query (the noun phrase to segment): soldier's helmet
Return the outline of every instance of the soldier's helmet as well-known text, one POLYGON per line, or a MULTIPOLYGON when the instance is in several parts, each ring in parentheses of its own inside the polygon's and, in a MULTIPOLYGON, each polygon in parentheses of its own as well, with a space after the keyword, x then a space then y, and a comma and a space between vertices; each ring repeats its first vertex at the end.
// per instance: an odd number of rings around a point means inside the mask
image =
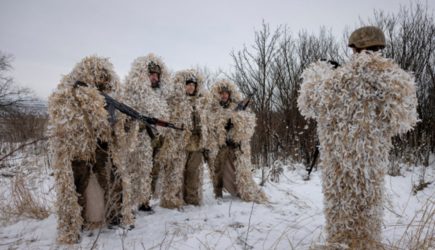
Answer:
POLYGON ((229 87, 230 86, 224 85, 220 87, 219 92, 219 93, 226 92, 229 94, 231 94, 232 91, 231 90, 229 87))
POLYGON ((198 76, 196 71, 192 70, 187 70, 189 71, 184 71, 181 73, 185 73, 184 76, 184 81, 186 85, 192 83, 195 85, 195 89, 193 93, 189 95, 194 96, 196 96, 198 92, 198 76))
POLYGON ((384 48, 385 46, 385 37, 383 32, 380 28, 373 26, 365 26, 353 31, 349 38, 348 46, 353 47, 359 49, 366 49, 371 47, 375 47, 384 48))
POLYGON ((156 73, 160 75, 162 71, 161 72, 161 67, 156 63, 154 61, 150 61, 147 66, 148 68, 148 72, 149 74, 156 73))
POLYGON ((193 74, 190 74, 190 75, 186 77, 185 84, 193 83, 197 85, 198 84, 198 80, 195 74, 191 73, 193 74))
POLYGON ((190 83, 195 83, 193 84, 198 85, 199 80, 199 76, 197 71, 192 69, 188 69, 190 70, 184 70, 177 72, 177 77, 179 82, 184 82, 186 85, 190 83))

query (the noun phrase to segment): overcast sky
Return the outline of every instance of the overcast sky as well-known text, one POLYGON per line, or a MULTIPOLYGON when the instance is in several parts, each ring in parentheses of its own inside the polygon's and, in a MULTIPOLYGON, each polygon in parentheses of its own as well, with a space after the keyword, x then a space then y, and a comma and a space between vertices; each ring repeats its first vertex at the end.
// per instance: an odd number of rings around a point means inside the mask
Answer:
MULTIPOLYGON (((366 19, 372 15, 374 9, 397 12, 401 5, 409 6, 410 0, 263 0, 217 0, 213 1, 199 0, 181 0, 177 1, 161 0, 124 1, 104 0, 0 0, 0 51, 14 56, 12 75, 20 85, 32 88, 39 97, 46 99, 55 88, 62 75, 69 73, 75 64, 88 55, 95 54, 110 58, 122 80, 129 70, 132 61, 137 57, 153 52, 162 57, 170 69, 177 71, 198 65, 206 66, 213 70, 221 69, 228 70, 232 63, 230 52, 253 42, 254 31, 259 29, 263 20, 274 28, 282 24, 286 25, 295 33, 303 29, 312 32, 318 31, 322 25, 331 29, 334 34, 341 35, 346 26, 353 28, 358 26, 359 18, 366 19)), ((435 5, 435 0, 429 0, 428 5, 432 10, 435 5)))

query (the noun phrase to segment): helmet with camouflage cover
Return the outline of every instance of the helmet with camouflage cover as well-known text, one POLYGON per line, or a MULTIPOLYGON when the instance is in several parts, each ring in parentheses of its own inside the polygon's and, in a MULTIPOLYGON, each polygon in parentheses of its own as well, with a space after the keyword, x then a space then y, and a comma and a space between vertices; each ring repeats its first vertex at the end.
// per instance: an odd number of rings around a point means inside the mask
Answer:
POLYGON ((128 90, 129 89, 133 92, 139 91, 136 87, 140 85, 147 87, 153 88, 150 78, 150 74, 155 73, 159 74, 159 81, 158 86, 167 89, 167 83, 169 83, 170 75, 164 62, 162 58, 152 53, 136 58, 133 62, 130 70, 125 80, 124 84, 128 90))
POLYGON ((188 70, 183 70, 176 72, 173 81, 174 83, 179 84, 186 85, 184 84, 194 83, 196 87, 193 95, 202 94, 203 90, 203 84, 204 80, 202 75, 197 71, 193 69, 186 69, 188 70))
POLYGON ((223 80, 219 80, 213 84, 211 91, 213 98, 219 102, 221 98, 221 93, 224 92, 228 92, 230 95, 230 101, 236 103, 240 102, 242 99, 240 93, 237 89, 237 86, 232 82, 227 80, 221 79, 223 80))
POLYGON ((384 48, 385 46, 385 37, 383 32, 380 28, 373 26, 365 26, 353 31, 349 38, 349 41, 348 46, 351 47, 358 49, 366 49, 371 47, 375 47, 384 48))
POLYGON ((150 61, 147 66, 148 72, 149 74, 154 73, 156 73, 160 75, 162 71, 161 72, 161 68, 159 64, 153 61, 150 61))

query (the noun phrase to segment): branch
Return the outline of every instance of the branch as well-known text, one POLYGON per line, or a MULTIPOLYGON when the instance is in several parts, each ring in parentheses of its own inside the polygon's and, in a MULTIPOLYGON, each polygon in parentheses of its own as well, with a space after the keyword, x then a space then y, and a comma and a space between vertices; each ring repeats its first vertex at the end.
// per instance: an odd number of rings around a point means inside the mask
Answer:
POLYGON ((47 140, 53 136, 44 136, 46 137, 38 138, 30 142, 26 143, 25 143, 21 145, 17 148, 8 153, 0 158, 0 162, 14 154, 16 152, 22 149, 27 146, 34 144, 40 141, 47 140))

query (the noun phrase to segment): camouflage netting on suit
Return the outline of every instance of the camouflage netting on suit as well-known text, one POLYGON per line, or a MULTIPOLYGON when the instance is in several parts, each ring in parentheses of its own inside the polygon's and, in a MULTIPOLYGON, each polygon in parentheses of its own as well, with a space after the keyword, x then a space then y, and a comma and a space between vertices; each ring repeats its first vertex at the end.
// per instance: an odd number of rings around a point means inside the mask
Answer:
POLYGON ((409 131, 417 122, 415 83, 412 75, 404 71, 391 60, 383 58, 379 53, 363 52, 352 56, 349 62, 335 70, 326 62, 315 62, 303 72, 303 82, 298 100, 298 106, 303 116, 317 120, 321 157, 323 169, 322 173, 327 237, 328 244, 344 244, 353 249, 379 249, 381 238, 384 174, 388 165, 388 153, 391 148, 391 136, 409 131))
POLYGON ((204 96, 203 79, 195 70, 184 70, 176 73, 173 79, 173 92, 168 103, 171 109, 170 118, 171 122, 178 124, 183 124, 185 130, 181 131, 173 130, 167 132, 167 140, 162 149, 166 154, 161 160, 165 167, 161 200, 161 206, 168 208, 177 208, 186 203, 198 205, 202 202, 202 178, 203 174, 202 159, 202 150, 208 146, 206 141, 208 130, 207 100, 204 96), (192 81, 196 82, 196 90, 194 95, 190 96, 186 94, 185 86, 187 81, 192 81), (191 161, 194 156, 198 159, 191 161))
MULTIPOLYGON (((142 114, 164 120, 169 120, 169 112, 166 100, 170 92, 169 75, 167 68, 162 59, 150 53, 149 55, 135 59, 129 72, 125 80, 123 88, 123 101, 142 114), (149 69, 158 67, 160 71, 160 86, 152 89, 149 77, 149 69)), ((158 167, 157 162, 153 162, 153 152, 152 141, 146 130, 142 128, 139 133, 139 126, 138 122, 132 122, 130 133, 134 134, 138 133, 138 143, 128 158, 128 168, 132 181, 133 194, 133 199, 136 203, 143 204, 148 204, 152 194, 151 179, 151 173, 153 166, 158 167)), ((164 136, 166 129, 157 127, 159 136, 164 136)))
MULTIPOLYGON (((133 223, 130 204, 130 182, 125 167, 125 153, 131 140, 124 134, 124 120, 119 112, 114 114, 118 117, 115 124, 109 123, 109 115, 105 108, 105 101, 99 90, 109 93, 118 93, 119 80, 113 69, 112 64, 105 58, 91 56, 85 58, 75 66, 71 73, 63 77, 55 92, 49 97, 49 106, 51 145, 54 155, 54 161, 53 165, 55 176, 57 195, 56 205, 58 220, 58 240, 63 243, 72 243, 77 242, 84 221, 76 187, 72 163, 75 161, 84 162, 90 167, 96 163, 97 149, 103 150, 109 157, 106 163, 108 171, 114 170, 113 174, 118 178, 117 182, 121 187, 120 194, 105 189, 106 201, 110 201, 112 197, 107 197, 110 195, 122 197, 122 207, 116 207, 114 212, 122 214, 122 223, 128 225, 133 223), (88 83, 89 87, 73 87, 76 80, 88 83), (101 145, 108 145, 107 149, 101 149, 101 145)), ((114 204, 106 204, 106 209, 113 208, 114 204)), ((113 184, 113 180, 106 181, 113 184)))
POLYGON ((216 157, 219 155, 220 148, 227 147, 227 140, 230 139, 239 146, 231 150, 235 155, 233 164, 235 169, 236 190, 237 194, 242 200, 249 201, 253 201, 261 203, 267 201, 267 197, 264 193, 258 186, 253 179, 251 170, 251 152, 250 141, 255 129, 256 121, 255 114, 247 110, 235 111, 236 106, 241 100, 240 95, 234 84, 226 80, 220 80, 213 85, 210 97, 209 106, 210 122, 209 135, 210 159, 209 166, 214 185, 215 191, 219 193, 217 185, 219 177, 215 174, 221 171, 222 166, 218 166, 216 157), (230 103, 227 108, 223 108, 220 103, 221 98, 220 94, 223 90, 230 92, 230 103), (233 125, 231 129, 225 129, 230 118, 233 125))

